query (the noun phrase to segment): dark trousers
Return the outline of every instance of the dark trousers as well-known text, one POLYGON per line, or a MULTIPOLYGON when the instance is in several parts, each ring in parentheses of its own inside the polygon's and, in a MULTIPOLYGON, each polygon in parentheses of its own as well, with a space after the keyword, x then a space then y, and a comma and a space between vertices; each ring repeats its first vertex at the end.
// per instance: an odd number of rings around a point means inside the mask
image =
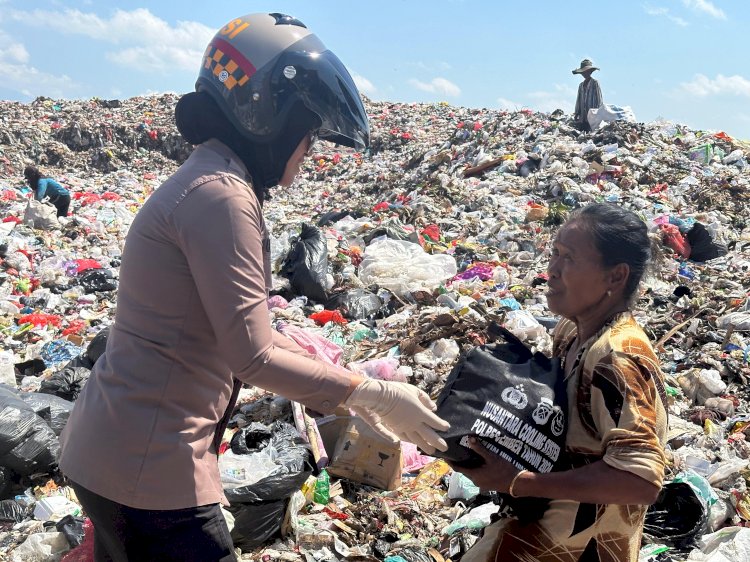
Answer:
POLYGON ((76 484, 71 483, 86 514, 92 521, 94 528, 94 542, 95 562, 236 562, 233 543, 225 520, 218 504, 174 510, 145 510, 128 507, 102 497, 76 484))
POLYGON ((69 210, 71 199, 70 195, 59 195, 54 198, 50 198, 50 202, 57 208, 57 217, 67 217, 69 210))

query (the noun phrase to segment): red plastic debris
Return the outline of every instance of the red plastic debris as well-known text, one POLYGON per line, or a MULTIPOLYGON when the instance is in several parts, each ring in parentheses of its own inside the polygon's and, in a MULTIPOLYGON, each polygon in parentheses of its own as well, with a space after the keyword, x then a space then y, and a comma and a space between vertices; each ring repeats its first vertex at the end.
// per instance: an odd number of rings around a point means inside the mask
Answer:
POLYGON ((57 315, 42 313, 32 313, 20 317, 18 320, 18 325, 27 324, 32 324, 36 327, 43 327, 50 326, 59 327, 61 323, 61 318, 57 315))
POLYGON ((323 310, 323 311, 311 314, 309 318, 315 321, 319 325, 324 325, 330 322, 334 322, 340 324, 348 324, 347 320, 342 316, 340 312, 336 310, 332 311, 328 310, 323 310))
POLYGON ((97 261, 93 259, 77 259, 72 261, 74 261, 76 265, 76 269, 75 273, 79 274, 85 271, 93 269, 101 269, 102 265, 97 261))
POLYGON ((77 319, 72 321, 71 321, 67 328, 63 330, 61 335, 65 336, 73 334, 78 334, 86 328, 86 322, 83 320, 77 319))
POLYGON ((691 252, 691 248, 689 243, 682 234, 677 226, 672 224, 662 224, 658 226, 662 236, 662 241, 683 259, 688 259, 691 252))
POLYGON ((441 236, 440 230, 437 224, 430 224, 423 229, 420 234, 425 237, 429 239, 429 241, 434 242, 439 241, 441 236))

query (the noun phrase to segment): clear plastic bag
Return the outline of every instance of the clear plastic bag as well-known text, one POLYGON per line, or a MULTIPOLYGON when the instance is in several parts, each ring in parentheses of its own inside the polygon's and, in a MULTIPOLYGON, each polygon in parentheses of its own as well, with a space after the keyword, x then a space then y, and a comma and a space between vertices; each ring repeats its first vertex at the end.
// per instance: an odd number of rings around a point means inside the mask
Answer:
POLYGON ((450 255, 440 254, 435 255, 426 253, 420 245, 403 240, 395 240, 383 237, 373 240, 365 251, 359 272, 359 279, 366 285, 375 284, 401 295, 421 289, 432 289, 457 274, 456 260, 450 255))

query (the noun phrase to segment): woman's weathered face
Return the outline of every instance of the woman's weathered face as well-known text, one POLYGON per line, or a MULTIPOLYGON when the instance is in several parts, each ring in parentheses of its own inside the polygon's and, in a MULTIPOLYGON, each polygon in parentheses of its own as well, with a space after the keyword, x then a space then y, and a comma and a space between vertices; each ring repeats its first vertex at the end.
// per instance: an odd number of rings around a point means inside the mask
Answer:
POLYGON ((602 265, 602 258, 589 233, 578 224, 574 222, 563 226, 559 231, 553 243, 552 253, 548 267, 548 289, 546 295, 550 311, 569 319, 577 318, 592 310, 605 298, 609 285, 607 277, 608 270, 602 265))

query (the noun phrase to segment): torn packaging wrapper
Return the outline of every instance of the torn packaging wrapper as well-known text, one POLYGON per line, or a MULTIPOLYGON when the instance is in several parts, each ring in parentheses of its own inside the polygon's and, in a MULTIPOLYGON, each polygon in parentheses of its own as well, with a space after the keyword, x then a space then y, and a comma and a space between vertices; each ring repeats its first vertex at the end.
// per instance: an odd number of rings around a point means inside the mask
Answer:
POLYGON ((490 451, 514 464, 517 468, 538 472, 550 472, 562 463, 564 455, 567 406, 565 383, 559 360, 550 359, 539 353, 532 353, 523 342, 502 327, 498 329, 504 341, 474 348, 461 359, 449 376, 437 400, 437 415, 449 422, 452 428, 440 434, 448 444, 448 451, 434 454, 466 468, 480 466, 484 460, 468 447, 468 436, 475 436, 490 451))

